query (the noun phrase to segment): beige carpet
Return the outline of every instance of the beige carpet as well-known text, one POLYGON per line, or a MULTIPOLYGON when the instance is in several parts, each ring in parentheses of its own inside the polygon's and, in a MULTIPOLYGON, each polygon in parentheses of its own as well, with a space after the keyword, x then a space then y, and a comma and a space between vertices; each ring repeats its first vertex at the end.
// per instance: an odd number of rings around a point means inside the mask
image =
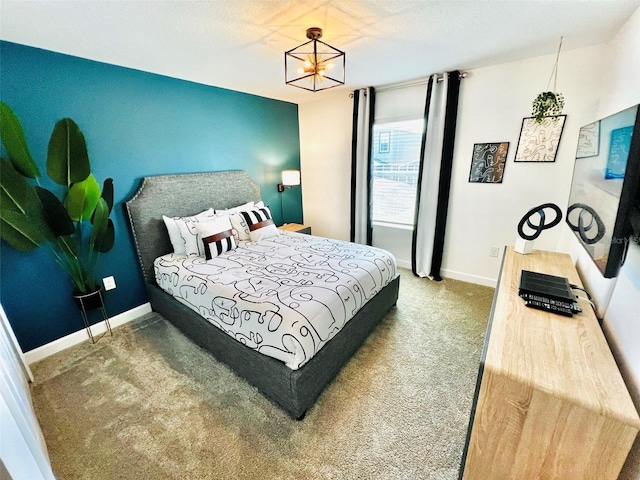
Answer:
POLYGON ((459 467, 493 289, 451 280, 437 283, 415 277, 403 269, 399 301, 300 423, 290 418, 155 313, 120 328, 94 345, 87 342, 45 359, 34 366, 33 401, 48 447, 55 474, 61 479, 456 479, 459 467))

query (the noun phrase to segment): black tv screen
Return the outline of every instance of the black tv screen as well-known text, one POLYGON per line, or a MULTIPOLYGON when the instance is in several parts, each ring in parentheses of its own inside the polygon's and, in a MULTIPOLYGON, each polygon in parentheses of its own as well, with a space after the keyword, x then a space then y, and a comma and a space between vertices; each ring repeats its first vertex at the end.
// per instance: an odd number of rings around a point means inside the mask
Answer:
POLYGON ((639 200, 640 167, 640 125, 639 106, 637 105, 582 127, 580 131, 568 206, 566 217, 566 221, 606 279, 616 277, 624 261, 629 243, 633 234, 631 218, 638 208, 639 200))

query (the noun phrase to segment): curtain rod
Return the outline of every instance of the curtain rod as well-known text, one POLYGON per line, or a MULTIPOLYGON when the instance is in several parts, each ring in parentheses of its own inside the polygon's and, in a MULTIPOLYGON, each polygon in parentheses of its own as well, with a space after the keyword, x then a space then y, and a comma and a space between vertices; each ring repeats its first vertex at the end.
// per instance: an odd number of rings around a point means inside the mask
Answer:
MULTIPOLYGON (((378 87, 374 87, 377 92, 409 87, 427 84, 430 77, 424 78, 406 82, 385 85, 378 87)), ((470 74, 466 71, 460 72, 459 77, 461 79, 467 78, 470 74)), ((444 80, 443 75, 439 75, 437 81, 440 82, 444 80)))

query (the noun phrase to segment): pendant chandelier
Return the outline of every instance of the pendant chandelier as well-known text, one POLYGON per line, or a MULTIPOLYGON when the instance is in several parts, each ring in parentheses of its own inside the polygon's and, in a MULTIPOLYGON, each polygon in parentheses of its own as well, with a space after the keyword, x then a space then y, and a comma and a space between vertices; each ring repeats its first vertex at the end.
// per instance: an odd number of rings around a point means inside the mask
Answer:
POLYGON ((322 36, 322 29, 318 27, 311 27, 306 30, 306 35, 310 40, 290 50, 285 52, 285 80, 286 84, 314 92, 331 88, 344 84, 345 76, 345 52, 339 50, 320 40, 322 36))

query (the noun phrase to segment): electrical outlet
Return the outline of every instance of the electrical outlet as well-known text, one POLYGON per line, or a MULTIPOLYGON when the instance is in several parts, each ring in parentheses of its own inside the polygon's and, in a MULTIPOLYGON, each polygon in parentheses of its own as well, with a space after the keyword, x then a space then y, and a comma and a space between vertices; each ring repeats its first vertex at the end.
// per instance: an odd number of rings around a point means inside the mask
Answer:
POLYGON ((104 289, 108 291, 116 288, 116 285, 115 280, 113 276, 111 276, 103 278, 104 289))
POLYGON ((490 256, 493 257, 498 257, 500 248, 496 246, 492 246, 490 250, 490 256))

